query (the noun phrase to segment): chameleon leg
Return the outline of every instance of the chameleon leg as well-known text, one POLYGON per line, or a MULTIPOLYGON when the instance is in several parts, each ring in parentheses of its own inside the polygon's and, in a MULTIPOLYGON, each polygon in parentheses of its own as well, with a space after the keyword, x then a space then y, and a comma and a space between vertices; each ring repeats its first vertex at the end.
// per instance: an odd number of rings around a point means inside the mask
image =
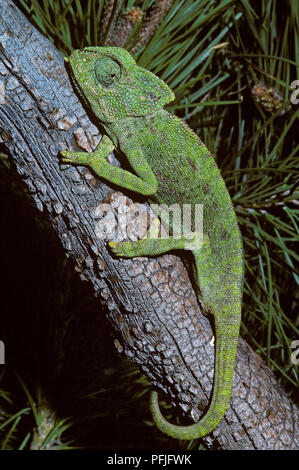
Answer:
MULTIPOLYGON (((106 160, 107 156, 114 150, 114 143, 105 135, 94 152, 80 152, 62 151, 61 154, 63 163, 71 163, 80 164, 88 166, 99 176, 119 186, 136 192, 145 195, 155 194, 158 186, 157 180, 147 163, 143 161, 133 167, 138 176, 126 170, 110 165, 106 160)), ((132 151, 132 161, 138 157, 138 151, 136 152, 132 151)))
POLYGON ((196 244, 200 243, 198 234, 196 233, 192 239, 182 237, 179 239, 174 239, 173 237, 165 238, 159 238, 145 239, 132 242, 108 242, 109 246, 114 254, 118 256, 128 257, 149 256, 154 256, 165 253, 169 251, 178 249, 189 250, 196 244))

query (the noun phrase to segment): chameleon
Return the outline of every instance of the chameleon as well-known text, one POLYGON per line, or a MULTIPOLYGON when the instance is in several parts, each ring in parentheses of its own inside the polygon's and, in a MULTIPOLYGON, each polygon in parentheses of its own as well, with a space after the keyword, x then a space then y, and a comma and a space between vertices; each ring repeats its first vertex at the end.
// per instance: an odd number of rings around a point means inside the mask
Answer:
POLYGON ((87 166, 98 176, 118 186, 145 196, 149 201, 161 204, 203 204, 203 235, 199 243, 199 235, 195 230, 191 237, 147 238, 134 241, 108 242, 114 255, 124 257, 155 256, 174 250, 191 251, 198 295, 205 312, 212 316, 215 339, 215 355, 212 397, 207 411, 197 422, 185 426, 173 424, 165 419, 160 409, 157 391, 151 391, 150 405, 154 423, 164 433, 176 439, 197 439, 210 433, 222 420, 230 401, 241 317, 244 261, 241 234, 228 190, 212 155, 194 131, 181 119, 165 110, 164 106, 175 99, 175 95, 165 82, 149 71, 139 66, 129 52, 122 48, 96 46, 73 51, 65 60, 77 92, 106 133, 94 151, 90 152, 61 151, 62 162, 87 166), (117 148, 126 156, 132 171, 113 166, 107 160, 108 154, 117 148))

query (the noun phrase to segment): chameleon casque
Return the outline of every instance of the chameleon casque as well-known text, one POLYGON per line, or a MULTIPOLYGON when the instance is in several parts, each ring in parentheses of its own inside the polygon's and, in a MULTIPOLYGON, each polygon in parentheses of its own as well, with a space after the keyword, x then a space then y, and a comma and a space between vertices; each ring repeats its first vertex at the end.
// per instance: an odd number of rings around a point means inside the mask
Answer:
MULTIPOLYGON (((230 197, 213 157, 198 137, 182 120, 162 108, 174 99, 174 94, 164 82, 151 72, 138 66, 132 57, 126 50, 116 47, 88 47, 73 52, 67 60, 78 93, 100 122, 109 136, 104 136, 95 151, 89 153, 62 151, 63 162, 87 165, 99 176, 121 187, 148 196, 149 201, 161 204, 203 204, 203 241, 199 246, 183 237, 179 239, 171 238, 144 239, 132 242, 110 242, 109 246, 115 255, 129 257, 158 255, 174 249, 191 250, 193 254, 196 277, 199 288, 200 298, 206 312, 213 315, 216 341, 214 381, 211 402, 205 415, 196 423, 189 426, 172 425, 160 413, 157 391, 151 393, 151 408, 154 422, 161 431, 176 439, 196 439, 208 434, 218 425, 225 413, 230 399, 241 316, 243 272, 243 255, 241 238, 235 214, 230 197), (116 146, 126 155, 133 173, 111 165, 106 160, 108 155, 116 146)), ((193 242, 197 242, 195 233, 193 242)))

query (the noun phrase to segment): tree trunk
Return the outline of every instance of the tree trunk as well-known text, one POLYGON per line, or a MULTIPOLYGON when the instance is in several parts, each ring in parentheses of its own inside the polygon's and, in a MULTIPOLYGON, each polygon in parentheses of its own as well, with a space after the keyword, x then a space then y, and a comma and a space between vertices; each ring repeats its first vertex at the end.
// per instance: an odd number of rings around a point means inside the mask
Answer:
MULTIPOLYGON (((210 396, 213 378, 214 347, 211 343, 212 333, 209 321, 201 312, 185 267, 177 256, 165 255, 154 259, 138 258, 130 260, 113 258, 106 249, 106 243, 99 239, 96 233, 97 223, 96 207, 104 200, 118 201, 116 190, 91 174, 87 168, 61 165, 58 155, 61 149, 81 149, 88 151, 95 148, 100 138, 99 130, 90 120, 72 88, 61 55, 50 42, 37 31, 12 2, 0 0, 0 84, 4 90, 0 107, 0 142, 9 153, 36 205, 50 221, 60 238, 67 255, 73 258, 82 277, 92 283, 95 293, 105 300, 108 320, 114 332, 114 342, 118 351, 134 362, 168 401, 185 412, 192 422, 200 417, 198 410, 205 410, 210 396)), ((214 431, 202 440, 207 447, 227 449, 294 449, 299 447, 298 410, 281 387, 270 370, 240 337, 231 402, 225 417, 214 431)))

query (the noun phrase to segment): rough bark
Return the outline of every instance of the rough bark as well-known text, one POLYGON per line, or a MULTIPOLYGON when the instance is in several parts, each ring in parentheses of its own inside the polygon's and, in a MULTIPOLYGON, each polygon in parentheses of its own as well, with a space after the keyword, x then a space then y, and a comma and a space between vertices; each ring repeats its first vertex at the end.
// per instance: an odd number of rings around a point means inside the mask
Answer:
MULTIPOLYGON (((66 253, 74 259, 82 277, 92 283, 95 293, 106 301, 107 317, 115 334, 114 341, 118 351, 133 361, 174 406, 182 409, 191 421, 198 419, 199 411, 207 408, 213 380, 214 347, 211 343, 212 333, 209 321, 201 312, 184 265, 177 256, 167 255, 152 259, 140 258, 131 260, 115 259, 107 251, 105 242, 97 238, 95 231, 97 220, 95 208, 115 190, 93 176, 86 168, 61 165, 58 156, 59 150, 79 148, 89 151, 96 146, 100 138, 99 130, 89 119, 70 84, 61 55, 50 42, 37 31, 12 2, 0 0, 0 80, 5 88, 4 102, 0 106, 0 142, 9 153, 36 205, 51 222, 61 240, 66 253)), ((299 447, 298 410, 278 383, 273 374, 245 342, 240 338, 230 407, 220 425, 208 436, 203 439, 205 446, 226 449, 294 449, 299 447)))

